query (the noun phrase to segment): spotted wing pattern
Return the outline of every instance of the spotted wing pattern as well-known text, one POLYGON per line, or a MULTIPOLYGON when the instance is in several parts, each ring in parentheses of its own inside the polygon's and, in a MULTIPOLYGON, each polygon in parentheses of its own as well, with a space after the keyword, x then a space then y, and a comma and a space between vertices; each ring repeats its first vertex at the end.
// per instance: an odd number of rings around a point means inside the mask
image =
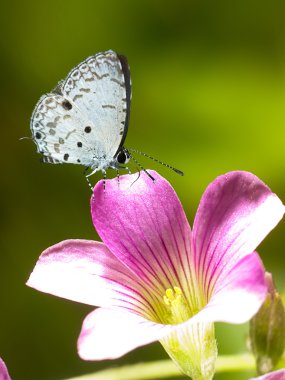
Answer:
POLYGON ((42 97, 36 106, 31 119, 31 130, 39 152, 43 154, 46 162, 67 162, 91 166, 102 160, 106 162, 111 161, 125 139, 128 125, 131 91, 130 77, 126 59, 111 51, 97 54, 85 60, 71 71, 65 80, 61 82, 53 92, 42 97))

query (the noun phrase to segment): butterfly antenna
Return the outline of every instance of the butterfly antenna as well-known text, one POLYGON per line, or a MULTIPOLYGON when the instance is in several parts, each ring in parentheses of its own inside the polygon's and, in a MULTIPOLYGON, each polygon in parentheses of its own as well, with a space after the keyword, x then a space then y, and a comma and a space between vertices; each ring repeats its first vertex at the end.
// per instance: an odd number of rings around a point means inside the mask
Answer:
POLYGON ((184 176, 184 173, 181 171, 161 161, 149 155, 139 151, 135 149, 129 148, 128 147, 128 151, 131 151, 137 153, 150 159, 168 168, 172 170, 178 174, 182 176, 184 176))
POLYGON ((136 164, 140 169, 144 171, 153 182, 154 183, 156 182, 155 178, 137 161, 131 154, 130 157, 136 164))

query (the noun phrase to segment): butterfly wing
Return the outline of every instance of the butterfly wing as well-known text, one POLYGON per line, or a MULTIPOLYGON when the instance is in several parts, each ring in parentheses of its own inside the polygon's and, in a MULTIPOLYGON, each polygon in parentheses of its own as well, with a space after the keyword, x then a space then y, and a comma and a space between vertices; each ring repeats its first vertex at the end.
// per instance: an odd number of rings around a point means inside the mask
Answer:
POLYGON ((66 97, 57 93, 43 95, 36 106, 31 119, 31 128, 33 137, 38 149, 39 153, 43 154, 45 162, 56 163, 67 163, 82 164, 88 166, 92 164, 94 153, 98 155, 101 154, 99 141, 92 150, 87 135, 85 131, 87 127, 92 128, 93 126, 82 111, 66 97))
POLYGON ((131 93, 130 73, 126 58, 117 54, 111 50, 97 54, 88 58, 72 70, 68 75, 62 86, 62 93, 72 100, 84 114, 93 124, 95 128, 90 131, 89 140, 93 147, 98 142, 98 132, 100 140, 104 142, 104 148, 106 157, 113 158, 124 142, 127 132, 129 120, 131 93))
POLYGON ((111 160, 122 145, 126 136, 129 118, 131 93, 130 75, 126 59, 111 51, 107 51, 88 58, 72 70, 64 81, 60 82, 53 92, 42 97, 36 106, 31 119, 31 130, 39 152, 44 155, 44 162, 61 163, 66 162, 91 166, 103 159, 106 163, 111 160))

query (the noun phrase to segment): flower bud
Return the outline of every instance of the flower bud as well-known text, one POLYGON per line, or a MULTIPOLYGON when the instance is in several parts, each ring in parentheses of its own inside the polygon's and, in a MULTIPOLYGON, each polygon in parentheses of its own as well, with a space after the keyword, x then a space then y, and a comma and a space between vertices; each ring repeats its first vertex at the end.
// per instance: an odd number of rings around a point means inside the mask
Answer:
POLYGON ((268 289, 267 295, 263 304, 255 316, 250 320, 250 338, 251 348, 256 359, 257 370, 259 374, 264 374, 273 370, 284 352, 285 346, 285 316, 284 309, 281 298, 275 287, 270 273, 266 273, 265 277, 268 289))

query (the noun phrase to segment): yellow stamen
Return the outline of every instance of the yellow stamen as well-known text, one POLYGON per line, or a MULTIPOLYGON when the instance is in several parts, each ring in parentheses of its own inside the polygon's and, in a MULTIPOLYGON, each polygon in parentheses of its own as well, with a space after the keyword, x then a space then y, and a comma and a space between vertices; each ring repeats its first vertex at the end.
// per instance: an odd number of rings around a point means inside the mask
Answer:
POLYGON ((187 303, 182 291, 179 287, 175 286, 171 288, 166 289, 165 294, 163 297, 164 304, 166 305, 165 323, 176 324, 184 322, 190 318, 192 314, 187 303))

